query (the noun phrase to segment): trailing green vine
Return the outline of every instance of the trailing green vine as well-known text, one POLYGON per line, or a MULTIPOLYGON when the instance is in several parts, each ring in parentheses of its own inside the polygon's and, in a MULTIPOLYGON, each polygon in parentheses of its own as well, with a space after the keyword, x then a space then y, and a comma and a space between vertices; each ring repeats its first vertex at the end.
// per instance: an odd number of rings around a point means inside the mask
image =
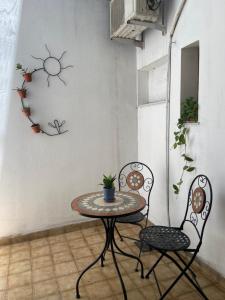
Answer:
POLYGON ((173 145, 174 150, 175 149, 179 146, 183 148, 183 150, 181 156, 184 161, 184 166, 183 166, 181 175, 179 181, 175 184, 173 184, 173 189, 175 194, 179 194, 181 185, 182 185, 185 172, 191 172, 195 170, 195 167, 192 166, 194 160, 193 159, 190 155, 187 155, 187 141, 189 130, 186 126, 185 127, 186 122, 197 122, 198 118, 198 103, 191 97, 192 98, 188 98, 183 102, 182 107, 181 118, 178 119, 177 126, 177 131, 174 132, 175 141, 173 145))

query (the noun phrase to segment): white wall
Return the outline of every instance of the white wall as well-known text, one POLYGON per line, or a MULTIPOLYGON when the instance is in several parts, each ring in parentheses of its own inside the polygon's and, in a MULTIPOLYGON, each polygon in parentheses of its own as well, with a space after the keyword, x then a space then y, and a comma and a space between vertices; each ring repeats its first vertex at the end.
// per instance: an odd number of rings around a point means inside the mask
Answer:
MULTIPOLYGON (((225 121, 224 117, 225 105, 225 88, 224 84, 225 72, 225 28, 222 24, 225 17, 225 1, 218 0, 216 5, 210 0, 188 0, 174 35, 172 53, 171 111, 171 123, 170 144, 173 144, 173 134, 180 111, 180 96, 181 48, 199 40, 200 53, 199 84, 199 125, 192 125, 190 129, 190 146, 188 151, 195 159, 196 172, 184 177, 185 181, 178 199, 173 195, 172 184, 178 180, 180 175, 182 164, 179 157, 179 151, 170 150, 170 206, 172 225, 178 225, 183 217, 186 204, 186 196, 191 179, 198 173, 204 173, 209 176, 213 186, 214 200, 211 215, 207 224, 202 247, 199 256, 206 262, 225 276, 225 262, 224 258, 225 240, 224 232, 225 226, 225 196, 224 173, 224 147, 225 121)), ((137 49, 137 68, 139 69, 167 54, 168 40, 168 34, 164 37, 158 32, 149 30, 145 36, 145 50, 137 49)), ((155 218, 165 224, 164 208, 166 204, 166 199, 158 201, 162 194, 160 187, 164 190, 164 182, 158 180, 159 187, 154 191, 152 199, 152 211, 159 213, 155 218)), ((143 159, 150 164, 154 162, 154 167, 161 169, 161 163, 158 156, 155 152, 155 145, 152 149, 151 144, 139 142, 139 160, 143 159), (145 153, 149 152, 148 157, 142 155, 145 146, 149 146, 145 153)), ((139 141, 142 135, 140 128, 151 127, 158 120, 158 130, 156 125, 155 135, 159 136, 161 132, 162 112, 158 111, 157 115, 151 116, 152 112, 145 116, 145 120, 139 113, 139 141)), ((168 14, 168 33, 170 30, 172 21, 180 1, 169 1, 168 14)), ((146 106, 146 115, 148 109, 146 106)))
MULTIPOLYGON (((1 118, 8 114, 4 124, 5 129, 0 151, 3 155, 0 183, 0 236, 24 233, 80 221, 83 219, 70 209, 71 200, 80 194, 99 189, 98 184, 103 173, 115 173, 126 162, 137 158, 137 137, 135 51, 133 47, 114 42, 109 39, 109 14, 108 1, 102 0, 69 0, 65 1, 57 0, 23 0, 21 22, 19 29, 18 42, 15 46, 17 50, 13 63, 19 62, 31 68, 40 67, 40 62, 33 59, 30 54, 44 58, 48 55, 43 45, 47 44, 53 55, 60 56, 63 50, 68 50, 62 61, 64 65, 72 64, 75 68, 65 70, 61 76, 67 83, 66 87, 57 79, 50 79, 51 86, 47 89, 46 74, 39 72, 29 87, 29 102, 33 111, 33 118, 46 128, 48 122, 56 118, 67 120, 64 128, 70 131, 62 136, 51 137, 41 134, 33 134, 29 127, 29 123, 21 113, 20 101, 15 92, 11 92, 7 112, 1 112, 1 118)), ((4 91, 8 93, 10 89, 17 86, 21 81, 20 75, 14 71, 13 84, 4 91)))

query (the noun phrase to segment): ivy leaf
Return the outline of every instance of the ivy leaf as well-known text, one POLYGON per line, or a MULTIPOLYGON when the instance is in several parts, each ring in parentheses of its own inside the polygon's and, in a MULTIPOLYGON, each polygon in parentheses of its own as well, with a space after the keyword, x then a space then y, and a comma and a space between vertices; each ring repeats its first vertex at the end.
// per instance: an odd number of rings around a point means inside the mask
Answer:
POLYGON ((193 159, 191 157, 184 155, 184 159, 189 162, 193 162, 193 159))
POLYGON ((178 186, 182 185, 183 181, 184 180, 180 180, 177 184, 178 186))
POLYGON ((187 171, 189 172, 193 172, 191 171, 195 170, 195 167, 188 167, 187 171))
POLYGON ((184 166, 183 169, 183 170, 187 170, 189 167, 188 166, 184 166))
POLYGON ((173 148, 176 149, 177 147, 177 143, 174 143, 173 148))
POLYGON ((179 191, 179 187, 178 189, 177 185, 173 184, 174 191, 175 193, 179 191))
POLYGON ((185 137, 182 133, 179 138, 179 143, 181 144, 185 144, 186 142, 185 137))

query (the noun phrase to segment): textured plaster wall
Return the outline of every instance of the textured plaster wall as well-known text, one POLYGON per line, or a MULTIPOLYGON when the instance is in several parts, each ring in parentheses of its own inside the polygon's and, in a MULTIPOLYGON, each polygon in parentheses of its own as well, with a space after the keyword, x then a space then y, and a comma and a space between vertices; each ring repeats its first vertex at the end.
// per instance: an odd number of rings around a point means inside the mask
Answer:
MULTIPOLYGON (((173 134, 180 111, 181 63, 181 49, 192 43, 199 41, 200 52, 199 71, 199 124, 190 126, 190 135, 188 151, 195 159, 196 172, 185 177, 181 193, 177 198, 172 191, 172 184, 178 180, 183 165, 178 151, 170 150, 170 201, 171 221, 172 225, 179 225, 184 215, 188 188, 192 178, 199 173, 204 173, 208 175, 212 183, 214 195, 212 212, 207 225, 202 247, 199 256, 206 262, 225 276, 225 262, 224 258, 225 238, 224 234, 225 224, 225 196, 224 173, 224 149, 225 121, 224 117, 225 105, 225 88, 224 83, 225 71, 225 28, 224 24, 225 10, 225 2, 221 0, 215 5, 211 0, 203 1, 188 0, 174 35, 172 51, 171 111, 171 121, 170 144, 173 144, 173 134)), ((139 109, 139 160, 143 159, 155 169, 157 186, 152 194, 151 218, 158 223, 164 224, 168 221, 165 216, 166 199, 164 174, 166 170, 162 165, 162 160, 165 160, 165 144, 160 140, 163 133, 162 127, 165 121, 165 109, 160 105, 157 112, 154 106, 139 109), (155 138, 146 138, 147 133, 145 128, 149 128, 148 135, 154 134, 155 138), (155 129, 153 134, 151 128, 155 129), (155 151, 158 146, 158 153, 155 151)), ((137 49, 137 68, 139 69, 166 55, 168 50, 168 34, 164 37, 158 32, 149 30, 145 36, 146 48, 142 51, 137 49)), ((173 0, 167 2, 167 28, 169 34, 171 25, 180 1, 173 0)))
MULTIPOLYGON (((76 195, 100 189, 98 185, 103 173, 116 173, 124 163, 137 158, 137 137, 135 49, 127 45, 120 44, 109 39, 109 2, 104 0, 66 0, 24 0, 23 3, 14 0, 17 6, 23 5, 19 16, 19 7, 9 53, 5 50, 5 58, 10 64, 6 71, 10 84, 3 85, 1 80, 1 98, 4 93, 5 109, 1 113, 1 141, 0 214, 0 236, 5 236, 29 232, 81 221, 83 219, 70 209, 70 202, 76 195), (62 77, 67 83, 66 87, 56 78, 50 79, 50 88, 47 87, 46 74, 38 72, 29 87, 28 101, 32 109, 32 116, 46 128, 48 122, 56 118, 66 121, 65 128, 70 131, 62 136, 50 137, 42 134, 34 135, 29 127, 29 123, 20 112, 21 107, 17 94, 10 89, 20 84, 20 75, 13 71, 15 63, 19 62, 32 68, 40 66, 40 61, 34 60, 31 55, 45 58, 47 53, 44 47, 46 42, 53 55, 59 57, 63 51, 68 50, 62 61, 64 65, 72 64, 75 68, 63 70, 62 77)), ((7 33, 1 30, 1 42, 3 46, 7 33)), ((0 11, 3 18, 7 21, 8 15, 0 11)))

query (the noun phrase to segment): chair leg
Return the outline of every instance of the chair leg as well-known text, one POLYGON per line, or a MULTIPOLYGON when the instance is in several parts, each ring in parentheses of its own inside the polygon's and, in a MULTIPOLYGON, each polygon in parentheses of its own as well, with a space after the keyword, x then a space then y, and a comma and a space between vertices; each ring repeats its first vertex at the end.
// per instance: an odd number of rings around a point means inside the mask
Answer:
POLYGON ((156 283, 160 296, 161 298, 162 294, 161 289, 155 272, 153 269, 153 273, 156 283))
POLYGON ((151 273, 161 260, 163 258, 164 254, 161 254, 161 255, 156 262, 149 271, 146 275, 146 276, 144 277, 149 278, 149 276, 151 273))
POLYGON ((116 231, 119 236, 120 240, 123 241, 123 238, 118 229, 116 225, 115 226, 116 231))
MULTIPOLYGON (((143 242, 140 241, 141 245, 140 243, 140 249, 138 257, 140 259, 141 254, 143 246, 143 242)), ((136 265, 136 267, 135 271, 138 272, 139 260, 136 265)))
MULTIPOLYGON (((200 286, 200 285, 197 280, 197 276, 191 268, 187 269, 189 270, 193 278, 193 279, 198 286, 199 288, 200 286)), ((174 252, 175 254, 186 267, 187 265, 183 258, 176 252, 174 252)))
POLYGON ((193 262, 196 255, 193 255, 192 258, 188 264, 186 264, 186 266, 184 269, 179 265, 175 259, 166 253, 163 254, 172 261, 173 261, 175 265, 179 268, 181 272, 178 277, 177 277, 166 291, 162 296, 160 299, 160 300, 165 298, 166 296, 180 279, 181 279, 182 276, 185 276, 192 284, 196 289, 202 296, 204 299, 208 300, 207 296, 205 294, 202 290, 193 280, 186 272, 187 272, 193 262))

